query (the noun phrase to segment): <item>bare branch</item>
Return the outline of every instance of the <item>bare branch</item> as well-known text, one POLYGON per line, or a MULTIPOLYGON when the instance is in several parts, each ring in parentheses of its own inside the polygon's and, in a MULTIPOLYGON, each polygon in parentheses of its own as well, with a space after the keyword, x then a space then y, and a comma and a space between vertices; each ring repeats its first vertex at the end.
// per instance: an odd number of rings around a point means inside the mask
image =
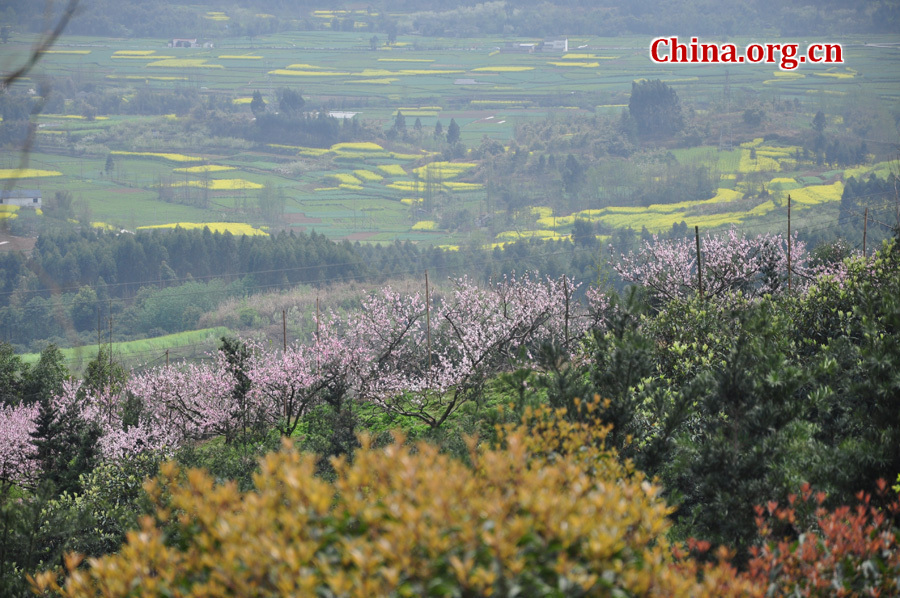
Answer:
POLYGON ((33 48, 32 52, 27 61, 19 68, 4 77, 0 84, 0 93, 4 92, 8 87, 18 79, 26 75, 35 65, 41 57, 55 42, 64 30, 73 16, 78 4, 78 0, 69 0, 65 10, 53 30, 33 48))

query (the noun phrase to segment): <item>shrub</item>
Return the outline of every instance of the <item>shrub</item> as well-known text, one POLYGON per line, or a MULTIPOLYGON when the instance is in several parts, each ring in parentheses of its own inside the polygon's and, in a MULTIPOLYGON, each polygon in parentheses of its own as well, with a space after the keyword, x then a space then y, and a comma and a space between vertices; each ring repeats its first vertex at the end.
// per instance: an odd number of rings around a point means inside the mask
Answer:
MULTIPOLYGON (((900 502, 894 500, 883 510, 873 506, 870 494, 860 492, 857 496, 861 503, 854 508, 845 505, 829 512, 821 506, 827 496, 822 492, 814 494, 807 483, 799 496, 791 495, 788 506, 780 507, 775 503, 768 503, 767 508, 757 507, 757 524, 764 543, 762 547, 752 549, 753 557, 750 562, 748 575, 759 583, 768 585, 768 595, 803 596, 896 596, 900 590, 900 529, 893 523, 900 514, 900 502), (804 514, 814 510, 814 520, 804 526, 804 514), (790 535, 779 536, 774 530, 786 528, 790 535)), ((882 479, 877 484, 881 493, 885 495, 887 484, 882 479)))
POLYGON ((375 449, 366 437, 352 462, 334 458, 334 483, 315 478, 316 460, 287 446, 263 459, 254 492, 241 493, 233 482, 218 486, 201 470, 179 471, 173 463, 163 466, 160 478, 146 486, 156 506, 155 518, 147 516, 119 553, 91 561, 87 569, 75 570, 78 557, 68 557, 69 576, 61 588, 51 573, 40 574, 34 584, 36 591, 53 590, 64 596, 104 595, 253 596, 289 595, 368 596, 474 596, 478 595, 585 596, 592 595, 691 596, 725 596, 754 589, 725 565, 705 566, 700 582, 696 565, 675 559, 665 539, 669 507, 658 497, 659 489, 604 447, 605 427, 566 422, 557 412, 526 412, 522 425, 501 427, 497 446, 477 450, 470 440, 470 466, 450 458, 428 444, 405 446, 400 437, 383 449, 375 449))

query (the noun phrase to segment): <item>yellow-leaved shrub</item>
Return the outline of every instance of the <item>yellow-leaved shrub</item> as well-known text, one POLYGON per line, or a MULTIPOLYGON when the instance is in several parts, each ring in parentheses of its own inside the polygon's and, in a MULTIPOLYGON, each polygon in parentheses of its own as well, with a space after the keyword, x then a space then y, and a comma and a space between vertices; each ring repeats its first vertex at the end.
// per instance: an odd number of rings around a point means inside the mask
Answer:
POLYGON ((34 579, 35 589, 67 596, 513 596, 721 596, 757 594, 725 564, 697 566, 692 560, 675 558, 665 538, 670 509, 658 495, 659 489, 604 447, 606 430, 595 425, 567 421, 559 411, 527 412, 521 424, 501 427, 494 447, 478 447, 470 440, 470 464, 455 460, 425 442, 411 447, 398 436, 391 445, 376 449, 365 436, 353 460, 335 459, 333 483, 315 476, 315 456, 298 453, 289 445, 263 459, 254 492, 241 493, 233 483, 218 485, 201 470, 179 471, 173 463, 164 466, 158 479, 146 484, 156 509, 154 517, 145 517, 118 553, 89 561, 86 568, 77 568, 78 557, 68 557, 69 575, 63 583, 47 572, 34 579))

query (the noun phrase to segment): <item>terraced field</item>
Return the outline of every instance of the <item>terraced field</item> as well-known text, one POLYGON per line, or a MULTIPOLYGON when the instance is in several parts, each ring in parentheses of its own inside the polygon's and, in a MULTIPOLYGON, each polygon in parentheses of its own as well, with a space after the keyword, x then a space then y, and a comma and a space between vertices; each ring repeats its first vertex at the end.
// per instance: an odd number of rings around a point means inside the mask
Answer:
MULTIPOLYGON (((633 80, 658 77, 676 89, 684 103, 720 101, 725 89, 786 99, 800 98, 808 109, 829 105, 862 86, 873 95, 900 102, 900 77, 896 68, 900 48, 870 39, 842 38, 845 66, 807 65, 793 72, 773 71, 772 65, 662 65, 649 62, 646 38, 569 38, 570 53, 509 53, 501 50, 510 39, 401 38, 392 46, 380 44, 373 50, 367 32, 316 31, 278 34, 247 39, 221 38, 213 48, 170 48, 160 39, 120 40, 65 37, 41 61, 33 76, 74 76, 93 79, 106 86, 133 91, 134 86, 152 89, 192 88, 243 107, 258 89, 271 105, 276 87, 296 88, 314 105, 326 100, 389 128, 398 111, 430 133, 439 120, 446 129, 452 117, 460 126, 462 142, 475 147, 485 136, 505 142, 512 138, 516 125, 566 112, 616 114, 626 108, 633 80), (586 97, 604 102, 585 106, 586 97)), ((19 188, 41 188, 46 196, 65 189, 86 203, 94 220, 118 228, 232 221, 262 232, 254 207, 264 186, 280 189, 286 198, 284 224, 298 230, 315 231, 331 237, 376 242, 410 239, 450 246, 467 241, 464 235, 448 233, 422 212, 436 196, 476 215, 490 209, 486 189, 466 177, 475 165, 470 158, 447 163, 431 150, 415 151, 366 143, 317 148, 284 145, 201 148, 195 150, 150 137, 128 149, 110 148, 116 168, 105 173, 106 148, 91 145, 94 134, 110 127, 186 119, 173 115, 150 118, 112 115, 89 118, 76 114, 43 114, 37 118, 40 144, 24 171, 17 170, 18 156, 8 153, 0 160, 0 178, 19 188), (78 154, 58 152, 62 137, 80 146, 78 154), (165 194, 176 201, 160 201, 165 194)), ((531 214, 520 231, 494 231, 493 244, 524 236, 563 238, 577 218, 600 221, 612 226, 661 231, 680 221, 705 228, 733 224, 763 228, 779 222, 788 191, 800 212, 807 206, 821 218, 832 216, 846 172, 798 168, 792 156, 796 148, 758 141, 727 152, 708 146, 671 152, 680 163, 714 166, 721 178, 716 196, 679 204, 584 209, 565 214, 531 214), (765 184, 772 198, 753 205, 740 199, 750 179, 765 184)), ((4 49, 4 65, 26 53, 33 38, 15 35, 4 49)), ((228 12, 205 13, 210 22, 227 22, 228 12)), ((888 169, 886 164, 872 164, 851 174, 888 169)), ((316 11, 316 19, 331 20, 335 11, 316 11)))

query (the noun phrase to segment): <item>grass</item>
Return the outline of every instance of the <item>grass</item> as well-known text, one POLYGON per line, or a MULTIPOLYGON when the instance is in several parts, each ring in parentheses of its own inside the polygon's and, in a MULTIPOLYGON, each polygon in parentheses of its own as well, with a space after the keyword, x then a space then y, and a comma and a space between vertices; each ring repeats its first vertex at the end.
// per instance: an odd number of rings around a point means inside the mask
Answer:
MULTIPOLYGON (((170 359, 195 357, 207 351, 215 350, 222 336, 230 336, 234 334, 227 328, 222 326, 139 340, 113 343, 112 352, 115 360, 128 366, 137 366, 150 363, 164 364, 167 349, 170 354, 170 359)), ((61 349, 63 356, 70 368, 77 373, 85 367, 88 362, 96 358, 98 351, 98 344, 92 344, 79 347, 61 349)), ((25 363, 34 364, 39 360, 40 353, 27 353, 19 355, 25 363)), ((104 342, 104 348, 109 347, 104 342)))

